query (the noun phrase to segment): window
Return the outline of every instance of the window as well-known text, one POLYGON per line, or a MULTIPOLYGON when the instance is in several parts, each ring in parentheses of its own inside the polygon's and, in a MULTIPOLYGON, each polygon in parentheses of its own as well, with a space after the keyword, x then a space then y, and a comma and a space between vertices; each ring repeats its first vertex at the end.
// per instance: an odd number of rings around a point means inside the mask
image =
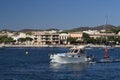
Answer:
POLYGON ((77 53, 79 51, 76 49, 75 48, 74 53, 77 53))

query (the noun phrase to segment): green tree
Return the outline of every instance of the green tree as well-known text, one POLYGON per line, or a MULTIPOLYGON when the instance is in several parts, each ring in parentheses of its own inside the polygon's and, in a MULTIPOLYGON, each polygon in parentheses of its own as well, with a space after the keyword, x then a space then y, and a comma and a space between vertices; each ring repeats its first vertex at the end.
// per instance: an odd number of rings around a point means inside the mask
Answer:
POLYGON ((111 29, 112 32, 118 34, 118 33, 120 30, 120 29, 116 29, 118 28, 114 29, 111 29))
POLYGON ((26 35, 32 35, 32 32, 26 32, 26 35))
POLYGON ((84 32, 82 38, 90 38, 89 34, 85 33, 84 32))
POLYGON ((27 37, 26 36, 25 41, 31 41, 34 40, 30 37, 27 37))
POLYGON ((110 38, 109 36, 107 40, 110 41, 115 41, 115 37, 114 36, 110 36, 110 38))
POLYGON ((89 42, 90 38, 89 34, 83 33, 83 34, 82 38, 85 43, 91 42, 90 41, 89 42))
POLYGON ((6 36, 1 36, 0 39, 0 43, 2 43, 9 44, 14 42, 14 39, 10 37, 6 36))
POLYGON ((92 38, 88 37, 90 38, 87 38, 87 43, 97 44, 95 43, 97 42, 96 39, 92 38))
POLYGON ((19 32, 15 32, 15 35, 19 35, 20 33, 19 32))
POLYGON ((120 36, 119 36, 115 38, 115 42, 119 42, 120 44, 120 36))
POLYGON ((26 39, 24 38, 19 38, 18 41, 22 43, 26 41, 26 39))
POLYGON ((71 37, 69 37, 68 36, 67 41, 71 43, 69 44, 73 44, 76 43, 76 39, 71 37))

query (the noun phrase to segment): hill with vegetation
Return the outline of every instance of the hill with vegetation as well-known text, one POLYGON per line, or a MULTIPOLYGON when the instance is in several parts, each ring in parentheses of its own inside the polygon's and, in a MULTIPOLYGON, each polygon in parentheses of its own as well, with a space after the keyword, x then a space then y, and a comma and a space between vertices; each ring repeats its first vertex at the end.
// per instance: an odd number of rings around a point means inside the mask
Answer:
MULTIPOLYGON (((112 31, 116 33, 120 31, 120 26, 117 26, 117 27, 113 25, 100 25, 102 26, 89 27, 81 27, 83 26, 80 27, 67 30, 63 30, 63 32, 76 32, 81 31, 94 30, 98 30, 99 31, 104 29, 108 31, 112 31)), ((13 30, 15 31, 11 30, 7 30, 9 29, 0 30, 3 31, 8 32, 6 31, 11 32, 25 32, 38 31, 49 31, 53 30, 60 31, 59 29, 49 28, 51 29, 43 29, 45 30, 41 29, 25 29, 17 31, 13 30)))
POLYGON ((112 30, 113 29, 120 29, 120 26, 118 27, 111 25, 100 25, 102 26, 90 27, 83 27, 75 28, 68 30, 63 30, 66 32, 76 32, 80 31, 93 30, 98 30, 99 31, 104 29, 108 31, 112 30))

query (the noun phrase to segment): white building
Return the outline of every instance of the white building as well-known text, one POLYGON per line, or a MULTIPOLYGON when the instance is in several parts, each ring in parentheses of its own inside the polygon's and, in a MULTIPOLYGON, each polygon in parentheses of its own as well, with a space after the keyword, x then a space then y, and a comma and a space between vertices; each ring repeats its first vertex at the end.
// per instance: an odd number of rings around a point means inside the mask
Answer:
POLYGON ((59 33, 59 37, 61 44, 67 44, 67 39, 69 36, 69 34, 65 33, 61 33, 60 35, 59 33))
POLYGON ((119 37, 120 35, 120 30, 118 33, 119 37))
POLYGON ((15 34, 11 36, 14 40, 18 40, 20 38, 26 38, 26 34, 24 33, 18 33, 20 34, 15 34))
POLYGON ((89 30, 87 31, 83 31, 83 33, 90 34, 91 35, 96 34, 100 34, 100 32, 96 30, 89 30))

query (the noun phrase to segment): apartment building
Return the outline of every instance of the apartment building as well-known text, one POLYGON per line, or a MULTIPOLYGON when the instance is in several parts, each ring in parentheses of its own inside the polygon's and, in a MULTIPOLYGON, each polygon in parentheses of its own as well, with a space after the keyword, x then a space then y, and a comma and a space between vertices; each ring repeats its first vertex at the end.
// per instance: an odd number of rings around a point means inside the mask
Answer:
POLYGON ((59 35, 60 34, 45 34, 47 33, 40 35, 41 37, 41 44, 60 44, 59 35))
POLYGON ((60 44, 59 35, 60 34, 55 33, 41 32, 42 33, 37 33, 33 36, 35 36, 34 39, 33 45, 34 44, 60 44))
POLYGON ((97 38, 104 37, 109 37, 116 36, 120 36, 118 34, 112 33, 101 33, 99 34, 90 34, 89 36, 95 39, 97 38))

